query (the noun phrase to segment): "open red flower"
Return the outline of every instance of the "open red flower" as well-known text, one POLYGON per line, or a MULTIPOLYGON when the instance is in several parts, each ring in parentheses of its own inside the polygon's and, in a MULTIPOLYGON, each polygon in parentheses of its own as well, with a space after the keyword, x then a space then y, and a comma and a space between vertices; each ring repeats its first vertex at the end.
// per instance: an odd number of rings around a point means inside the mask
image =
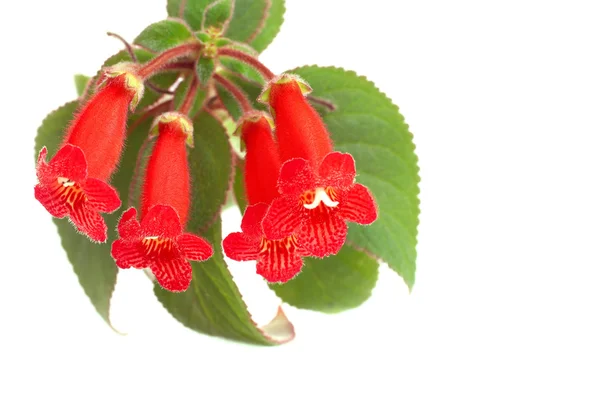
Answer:
POLYGON ((373 197, 366 187, 354 182, 356 173, 354 159, 350 154, 332 152, 324 158, 317 171, 313 169, 308 161, 303 159, 292 159, 283 164, 279 178, 278 187, 282 195, 273 201, 262 223, 266 239, 277 240, 292 235, 296 236, 298 246, 306 250, 312 256, 323 257, 337 253, 345 242, 347 231, 346 220, 364 225, 370 224, 377 219, 377 208, 373 197))
POLYGON ((186 290, 189 286, 192 278, 192 268, 189 260, 202 261, 210 257, 213 252, 211 245, 204 239, 192 234, 184 233, 178 214, 173 207, 165 205, 156 205, 149 210, 140 223, 136 218, 136 208, 129 208, 122 216, 118 225, 118 231, 120 238, 113 243, 111 253, 119 268, 150 268, 160 285, 169 291, 178 292, 186 290))
POLYGON ((201 237, 182 231, 187 221, 190 199, 189 168, 187 158, 186 143, 191 146, 193 142, 193 127, 191 121, 184 115, 174 112, 162 114, 152 134, 159 135, 146 168, 142 193, 141 224, 136 218, 136 208, 131 208, 124 213, 118 224, 119 239, 112 243, 111 254, 119 268, 150 268, 161 286, 170 291, 177 292, 184 291, 189 287, 192 277, 192 266, 188 260, 203 261, 212 256, 213 250, 210 244, 201 237))
POLYGON ((257 203, 246 208, 241 225, 242 232, 231 233, 223 240, 223 247, 226 255, 233 260, 242 261, 257 260, 256 271, 270 282, 287 282, 300 272, 303 265, 302 256, 307 256, 298 245, 295 236, 291 235, 279 240, 267 240, 264 235, 261 224, 269 205, 264 203, 257 203))
POLYGON ((300 272, 303 265, 302 257, 307 255, 298 245, 295 236, 291 235, 275 240, 266 239, 262 230, 261 222, 272 200, 278 196, 277 185, 277 179, 281 164, 276 143, 273 138, 269 121, 264 114, 256 113, 245 117, 240 124, 243 139, 247 149, 244 173, 246 194, 250 205, 246 209, 243 216, 241 227, 242 231, 229 234, 223 241, 223 248, 226 255, 233 260, 242 261, 257 260, 256 271, 269 282, 285 282, 291 279, 300 272))
POLYGON ((44 146, 39 154, 37 169, 38 184, 34 188, 35 197, 48 211, 51 215, 57 218, 69 217, 71 221, 80 232, 97 242, 104 242, 107 238, 107 227, 100 213, 111 213, 120 207, 121 203, 116 190, 106 183, 96 178, 88 177, 88 168, 86 158, 82 150, 78 147, 68 144, 59 150, 49 163, 46 162, 47 150, 44 146))

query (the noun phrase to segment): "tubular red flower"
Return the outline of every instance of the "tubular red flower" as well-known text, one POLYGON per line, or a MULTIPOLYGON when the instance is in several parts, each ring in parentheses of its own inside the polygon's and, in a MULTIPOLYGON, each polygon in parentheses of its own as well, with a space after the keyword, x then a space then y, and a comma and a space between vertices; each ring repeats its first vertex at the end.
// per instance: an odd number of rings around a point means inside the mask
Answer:
POLYGON ((189 287, 192 277, 192 268, 189 260, 203 261, 214 254, 211 245, 203 238, 183 231, 187 218, 189 206, 189 171, 185 146, 186 142, 191 143, 193 131, 191 121, 179 113, 166 113, 161 116, 156 127, 158 137, 148 164, 143 187, 141 223, 136 219, 136 208, 131 208, 124 213, 119 222, 118 231, 120 238, 112 244, 111 254, 120 268, 150 268, 160 285, 167 290, 175 292, 185 291, 189 287))
POLYGON ((262 230, 261 222, 271 202, 278 196, 277 185, 277 179, 281 164, 276 143, 273 138, 270 123, 263 113, 255 113, 245 117, 240 124, 243 139, 246 145, 245 184, 249 204, 244 213, 241 227, 242 231, 229 234, 223 241, 223 248, 226 255, 233 260, 242 261, 257 260, 256 271, 269 282, 286 282, 299 273, 303 265, 302 258, 305 254, 303 250, 298 247, 296 237, 292 235, 273 241, 266 239, 262 230))
MULTIPOLYGON (((106 182, 115 170, 121 155, 125 138, 128 110, 130 106, 134 107, 143 92, 143 83, 133 72, 116 69, 112 69, 107 72, 108 75, 98 91, 81 109, 69 127, 65 135, 64 144, 69 144, 79 147, 85 155, 87 162, 89 176, 106 182)), ((123 66, 113 68, 127 68, 123 66)))
POLYGON ((275 120, 276 134, 282 162, 295 158, 307 159, 313 167, 317 167, 326 155, 333 151, 329 134, 319 114, 314 110, 305 97, 311 90, 307 83, 295 75, 285 74, 276 78, 267 85, 260 98, 263 102, 268 103, 275 120))
POLYGON ((121 202, 115 189, 101 180, 89 177, 86 159, 82 150, 75 146, 68 144, 60 149, 48 164, 46 163, 47 151, 45 147, 41 150, 38 158, 37 175, 39 183, 34 188, 35 197, 48 211, 51 215, 57 218, 69 217, 71 221, 79 231, 94 241, 105 242, 107 238, 107 227, 100 213, 111 213, 120 207, 121 202))
POLYGON ((279 190, 282 195, 273 201, 262 222, 263 231, 267 239, 278 240, 295 234, 299 246, 312 256, 323 257, 338 253, 345 241, 347 232, 346 220, 367 226, 377 219, 377 208, 373 197, 366 187, 354 182, 356 173, 354 159, 350 154, 332 152, 325 157, 316 172, 305 159, 292 159, 283 164, 278 183, 279 190))
POLYGON ((118 162, 123 146, 128 109, 142 94, 143 84, 126 64, 105 70, 105 82, 98 91, 82 108, 66 131, 62 146, 50 162, 46 164, 47 149, 43 147, 38 159, 37 175, 39 183, 34 187, 35 196, 54 217, 61 218, 68 216, 79 231, 95 241, 104 242, 107 238, 107 227, 100 213, 110 213, 119 208, 121 204, 116 190, 107 183, 118 162))

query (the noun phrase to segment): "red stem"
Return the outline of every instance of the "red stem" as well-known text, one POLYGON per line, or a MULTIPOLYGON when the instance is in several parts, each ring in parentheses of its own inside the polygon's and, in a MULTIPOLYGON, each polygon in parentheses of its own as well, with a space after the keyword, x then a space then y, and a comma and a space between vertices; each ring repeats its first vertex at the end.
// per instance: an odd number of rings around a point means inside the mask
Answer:
POLYGON ((268 81, 275 77, 275 74, 263 64, 255 58, 241 51, 235 49, 227 48, 221 48, 217 51, 219 55, 234 58, 243 62, 251 66, 257 70, 268 81))
POLYGON ((179 109, 179 112, 186 115, 189 113, 196 98, 197 90, 199 86, 199 82, 198 78, 194 74, 187 92, 183 101, 179 109))
POLYGON ((142 65, 138 71, 138 74, 141 79, 145 80, 164 66, 175 59, 192 54, 199 51, 203 45, 199 43, 193 43, 181 45, 170 49, 160 54, 155 58, 142 65))
POLYGON ((218 74, 214 74, 213 76, 216 82, 220 84, 224 88, 234 96, 241 108, 243 113, 250 112, 253 108, 251 104, 245 94, 234 84, 222 76, 218 74))

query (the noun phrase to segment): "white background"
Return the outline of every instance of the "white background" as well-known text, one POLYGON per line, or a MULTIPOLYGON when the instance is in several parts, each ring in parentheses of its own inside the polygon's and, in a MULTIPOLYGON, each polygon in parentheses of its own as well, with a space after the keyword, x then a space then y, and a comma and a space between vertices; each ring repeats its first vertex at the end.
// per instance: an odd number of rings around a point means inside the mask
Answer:
MULTIPOLYGON (((103 60, 121 48, 119 42, 104 35, 113 30, 131 41, 145 26, 166 16, 164 0, 40 1, 3 2, 0 7, 2 100, 1 190, 0 400, 251 399, 306 399, 443 400, 538 399, 591 400, 600 398, 600 255, 600 145, 600 26, 594 1, 382 1, 287 0, 286 24, 261 59, 277 73, 303 64, 340 65, 367 76, 397 103, 414 133, 422 176, 417 282, 411 295, 396 274, 384 269, 373 297, 360 308, 334 316, 284 308, 296 326, 297 338, 288 345, 271 348, 249 346, 200 335, 182 327, 154 299, 149 281, 138 271, 121 271, 114 300, 113 323, 128 336, 115 335, 101 320, 82 291, 66 259, 50 217, 34 199, 33 138, 45 114, 74 97, 73 73, 94 74, 103 60)), ((278 302, 253 273, 253 264, 243 264, 234 272, 258 321, 269 320, 278 302)))

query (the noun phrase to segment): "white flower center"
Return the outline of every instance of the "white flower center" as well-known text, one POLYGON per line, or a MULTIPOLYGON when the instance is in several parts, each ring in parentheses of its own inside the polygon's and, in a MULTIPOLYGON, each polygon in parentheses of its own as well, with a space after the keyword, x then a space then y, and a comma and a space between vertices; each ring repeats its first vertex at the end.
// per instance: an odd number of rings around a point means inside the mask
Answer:
POLYGON ((332 200, 326 192, 324 188, 317 188, 315 191, 314 199, 312 203, 302 205, 307 209, 314 209, 318 207, 322 201, 326 206, 331 207, 335 207, 340 203, 332 200))

